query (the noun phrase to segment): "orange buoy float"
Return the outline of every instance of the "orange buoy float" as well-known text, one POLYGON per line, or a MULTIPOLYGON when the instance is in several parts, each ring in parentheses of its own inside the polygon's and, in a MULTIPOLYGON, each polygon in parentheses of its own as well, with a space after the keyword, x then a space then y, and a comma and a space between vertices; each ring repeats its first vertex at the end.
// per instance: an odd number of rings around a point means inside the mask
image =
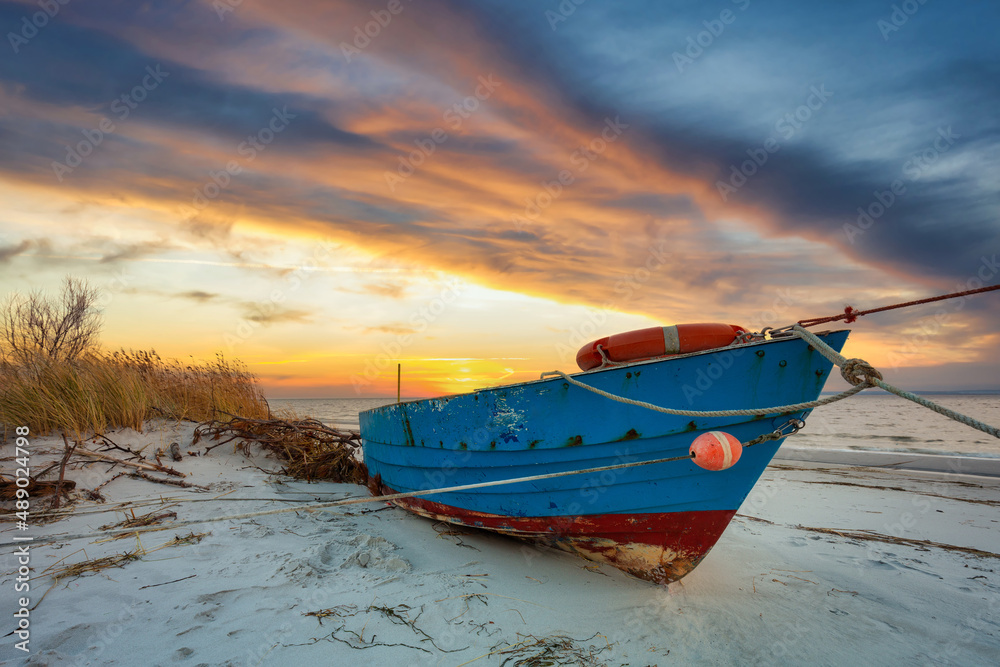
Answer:
POLYGON ((643 329, 611 335, 592 342, 582 347, 577 354, 577 364, 584 371, 602 366, 604 362, 601 349, 611 362, 625 362, 709 350, 727 346, 748 330, 742 326, 714 323, 695 323, 643 329))
POLYGON ((692 443, 689 450, 695 464, 706 470, 717 471, 728 469, 738 461, 742 452, 742 444, 737 438, 730 434, 720 431, 711 431, 699 435, 692 443))

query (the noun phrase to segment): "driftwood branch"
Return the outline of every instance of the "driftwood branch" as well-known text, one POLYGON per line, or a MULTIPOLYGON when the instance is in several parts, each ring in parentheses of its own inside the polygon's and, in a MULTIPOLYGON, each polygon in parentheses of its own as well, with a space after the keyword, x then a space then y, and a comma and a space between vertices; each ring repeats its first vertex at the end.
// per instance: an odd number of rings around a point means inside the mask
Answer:
POLYGON ((79 444, 79 441, 74 441, 72 448, 69 443, 65 431, 62 435, 64 442, 65 451, 60 464, 59 475, 54 494, 52 504, 52 509, 57 509, 60 504, 60 495, 63 484, 64 484, 66 464, 79 444))
POLYGON ((129 447, 124 447, 116 443, 106 435, 101 433, 95 434, 95 438, 99 438, 103 440, 105 447, 104 451, 106 452, 113 449, 127 453, 141 460, 143 459, 141 452, 137 452, 129 447))
POLYGON ((142 479, 153 482, 181 487, 188 488, 195 488, 206 491, 210 489, 206 486, 198 485, 181 480, 177 480, 165 478, 160 478, 149 475, 140 471, 136 471, 128 475, 134 478, 142 479))
POLYGON ((135 462, 128 461, 109 456, 108 455, 84 449, 77 449, 77 454, 98 460, 145 470, 155 471, 178 477, 185 477, 186 475, 172 468, 156 464, 135 462))
POLYGON ((354 431, 336 429, 310 418, 298 420, 274 419, 252 419, 230 415, 228 422, 215 419, 199 424, 194 431, 193 445, 203 437, 218 441, 206 448, 205 452, 234 440, 238 449, 249 455, 253 443, 274 455, 285 463, 283 474, 308 480, 326 480, 363 484, 367 483, 367 473, 357 454, 361 445, 360 435, 354 431))

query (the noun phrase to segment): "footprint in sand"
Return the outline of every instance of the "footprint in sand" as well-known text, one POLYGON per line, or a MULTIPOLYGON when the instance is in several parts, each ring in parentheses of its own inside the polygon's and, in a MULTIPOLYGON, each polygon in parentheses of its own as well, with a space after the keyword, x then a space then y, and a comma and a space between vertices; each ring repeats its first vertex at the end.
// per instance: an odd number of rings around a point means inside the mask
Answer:
POLYGON ((410 564, 401 558, 392 554, 398 547, 383 538, 369 535, 358 535, 350 541, 349 545, 357 548, 342 563, 341 568, 356 567, 385 570, 396 572, 408 572, 411 568, 410 564))

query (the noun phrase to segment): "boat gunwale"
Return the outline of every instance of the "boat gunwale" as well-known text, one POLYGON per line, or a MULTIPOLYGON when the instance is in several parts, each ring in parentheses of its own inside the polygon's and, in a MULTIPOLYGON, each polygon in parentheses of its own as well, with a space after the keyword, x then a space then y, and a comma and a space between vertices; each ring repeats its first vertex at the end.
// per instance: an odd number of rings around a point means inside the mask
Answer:
MULTIPOLYGON (((793 340, 803 340, 790 334, 776 338, 772 338, 707 350, 674 355, 668 355, 626 362, 617 362, 613 365, 567 374, 571 377, 590 376, 605 372, 614 371, 652 364, 740 349, 744 349, 793 340)), ((433 400, 446 400, 474 394, 527 386, 537 383, 564 381, 560 376, 554 376, 523 381, 515 383, 478 388, 466 392, 406 400, 380 406, 359 412, 359 416, 368 413, 386 409, 395 406, 401 406, 433 400)), ((851 333, 852 329, 837 329, 815 332, 820 337, 845 332, 851 333)), ((776 412, 774 416, 793 413, 776 412)))

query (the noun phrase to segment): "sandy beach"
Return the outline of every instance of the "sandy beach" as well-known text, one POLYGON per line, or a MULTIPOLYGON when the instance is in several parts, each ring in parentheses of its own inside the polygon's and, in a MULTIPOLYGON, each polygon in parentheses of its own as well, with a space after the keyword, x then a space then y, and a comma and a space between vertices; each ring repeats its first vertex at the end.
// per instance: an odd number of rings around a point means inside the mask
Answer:
MULTIPOLYGON (((302 482, 266 473, 279 465, 262 454, 250 460, 226 444, 205 454, 206 442, 191 446, 192 425, 167 424, 146 432, 120 431, 109 435, 116 443, 149 453, 178 441, 184 460, 170 464, 206 490, 175 488, 123 476, 102 489, 107 502, 77 501, 65 518, 17 531, 10 515, 0 527, 4 544, 17 535, 30 535, 30 656, 14 648, 15 628, 17 559, 12 546, 3 547, 1 588, 7 627, 0 657, 11 665, 262 665, 479 665, 854 664, 862 656, 873 664, 992 664, 1000 651, 1000 477, 863 466, 864 456, 829 464, 782 458, 772 464, 712 552, 688 577, 665 588, 566 553, 476 531, 455 530, 380 503, 203 524, 112 540, 41 541, 52 535, 91 532, 133 517, 169 515, 160 521, 187 520, 274 509, 298 501, 325 501, 368 493, 358 485, 302 482), (72 564, 114 556, 119 565, 76 575, 66 571, 72 564)), ((89 490, 109 477, 107 463, 68 469, 66 478, 89 490)), ((37 470, 61 455, 61 438, 32 439, 32 466, 37 470)), ((48 503, 36 498, 33 513, 48 503)))
POLYGON ((1000 665, 1000 2, 766 2, 294 0, 0 0, 0 202, 0 667, 328 667, 559 667, 1000 665))

